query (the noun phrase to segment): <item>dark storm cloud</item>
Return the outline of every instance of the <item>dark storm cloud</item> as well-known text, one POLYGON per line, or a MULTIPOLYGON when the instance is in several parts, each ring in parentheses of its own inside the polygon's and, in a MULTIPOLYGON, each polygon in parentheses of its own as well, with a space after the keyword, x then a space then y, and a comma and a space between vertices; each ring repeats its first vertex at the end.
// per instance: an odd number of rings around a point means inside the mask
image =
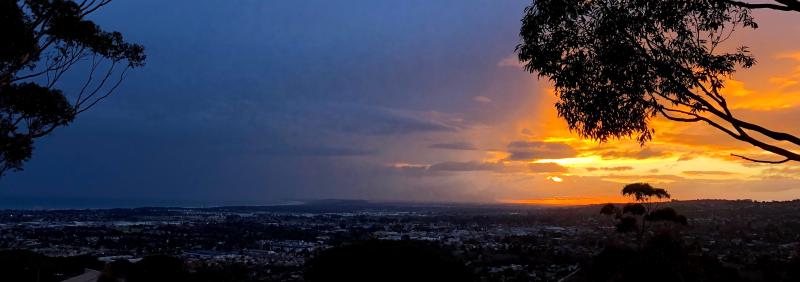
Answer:
POLYGON ((321 130, 332 130, 355 134, 374 135, 404 134, 420 132, 425 132, 448 131, 453 132, 459 130, 456 126, 447 124, 445 121, 440 121, 429 119, 419 114, 383 108, 362 106, 358 105, 340 105, 328 104, 321 107, 319 107, 313 120, 309 120, 309 127, 321 130))
MULTIPOLYGON (((209 117, 203 119, 209 122, 230 122, 257 130, 262 130, 266 129, 275 131, 292 132, 294 137, 299 137, 323 134, 338 134, 362 136, 373 136, 441 132, 457 132, 463 124, 456 124, 444 119, 439 119, 421 112, 408 111, 368 105, 312 101, 296 101, 291 103, 267 103, 256 104, 245 102, 229 105, 223 108, 216 108, 209 117)), ((208 116, 208 112, 203 115, 208 116)))
MULTIPOLYGON (((23 172, 10 174, 0 181, 0 194, 17 195, 159 199, 231 200, 240 199, 269 202, 289 198, 453 199, 461 196, 458 183, 429 182, 413 183, 378 159, 388 151, 443 142, 427 136, 443 133, 457 133, 472 125, 461 113, 475 106, 476 89, 483 89, 496 69, 497 60, 508 56, 516 43, 520 13, 528 1, 493 3, 482 1, 405 1, 400 4, 380 1, 352 1, 345 5, 328 1, 166 1, 145 0, 139 1, 114 1, 93 17, 101 26, 122 32, 128 40, 145 45, 148 57, 145 67, 129 73, 118 92, 65 127, 37 143, 34 155, 23 172), (390 146, 399 139, 421 141, 417 144, 405 144, 399 149, 390 146)), ((64 89, 79 89, 86 73, 79 71, 66 75, 64 89)))
POLYGON ((566 143, 554 142, 532 141, 516 141, 508 144, 507 149, 510 154, 508 160, 520 161, 524 160, 553 159, 575 157, 577 154, 576 150, 566 143))
POLYGON ((475 161, 461 162, 449 161, 451 162, 446 162, 438 163, 431 165, 428 169, 431 171, 453 171, 457 172, 474 171, 494 171, 499 172, 503 171, 505 167, 502 163, 486 162, 475 161))
POLYGON ((476 146, 471 143, 467 142, 453 142, 449 143, 438 143, 430 145, 429 148, 437 149, 456 150, 477 150, 476 146))
POLYGON ((285 147, 257 148, 248 152, 254 154, 259 154, 291 156, 310 156, 327 157, 356 156, 365 156, 374 154, 376 151, 358 148, 336 147, 325 147, 321 146, 319 147, 285 147))
POLYGON ((531 172, 537 173, 558 172, 567 172, 567 168, 555 163, 534 163, 523 165, 511 163, 495 162, 469 161, 464 162, 451 161, 433 164, 426 168, 428 171, 437 172, 460 172, 483 171, 488 171, 500 173, 531 172))

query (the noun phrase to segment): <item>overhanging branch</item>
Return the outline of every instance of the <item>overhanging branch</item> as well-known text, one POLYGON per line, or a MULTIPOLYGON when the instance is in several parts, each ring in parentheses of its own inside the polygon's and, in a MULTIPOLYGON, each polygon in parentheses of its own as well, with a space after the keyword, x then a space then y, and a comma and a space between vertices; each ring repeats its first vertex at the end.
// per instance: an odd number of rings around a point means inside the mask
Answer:
POLYGON ((731 156, 733 156, 749 161, 758 163, 777 164, 785 163, 791 160, 790 158, 786 158, 782 160, 775 161, 763 160, 750 158, 742 155, 735 154, 731 154, 731 156))
POLYGON ((794 0, 777 0, 773 2, 778 2, 778 4, 770 3, 751 3, 742 1, 730 0, 722 0, 735 6, 751 9, 768 9, 784 11, 795 11, 800 12, 800 1, 794 0))

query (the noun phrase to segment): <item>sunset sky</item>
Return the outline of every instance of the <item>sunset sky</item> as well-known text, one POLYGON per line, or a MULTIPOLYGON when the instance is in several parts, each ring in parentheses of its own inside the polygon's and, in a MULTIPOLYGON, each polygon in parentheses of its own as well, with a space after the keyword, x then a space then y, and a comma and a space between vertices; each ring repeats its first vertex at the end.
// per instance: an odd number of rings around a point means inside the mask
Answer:
MULTIPOLYGON (((523 71, 514 54, 523 9, 530 1, 172 1, 141 1, 116 1, 93 17, 103 27, 121 31, 129 40, 145 45, 148 56, 146 67, 133 71, 115 96, 40 142, 25 170, 0 179, 0 199, 27 199, 34 205, 48 206, 36 199, 91 199, 132 205, 149 204, 253 204, 328 198, 363 199, 385 201, 484 202, 579 204, 618 201, 620 188, 630 182, 649 182, 670 191, 676 199, 710 198, 772 200, 800 198, 800 162, 777 165, 756 164, 730 157, 730 153, 777 159, 701 124, 687 125, 656 119, 654 140, 643 148, 631 140, 617 140, 603 144, 578 138, 556 115, 554 94, 549 83, 523 71)), ((759 29, 739 31, 731 42, 749 46, 759 62, 752 69, 740 71, 725 86, 735 114, 774 129, 800 134, 800 16, 796 13, 756 12, 759 29)), ((82 75, 76 73, 63 88, 77 87, 82 75)))

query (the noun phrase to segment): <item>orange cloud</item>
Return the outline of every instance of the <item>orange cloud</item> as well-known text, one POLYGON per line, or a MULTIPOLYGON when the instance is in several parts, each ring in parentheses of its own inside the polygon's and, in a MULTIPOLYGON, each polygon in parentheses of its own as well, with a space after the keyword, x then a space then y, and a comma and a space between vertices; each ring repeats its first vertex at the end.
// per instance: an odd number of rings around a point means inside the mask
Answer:
POLYGON ((746 83, 745 81, 730 79, 724 83, 725 87, 721 92, 728 98, 731 109, 745 109, 766 111, 792 107, 800 105, 800 61, 800 51, 780 53, 774 57, 777 61, 783 63, 780 67, 773 68, 762 70, 770 73, 766 81, 750 81, 746 83))
POLYGON ((719 175, 725 176, 734 175, 737 173, 726 171, 683 171, 684 174, 698 176, 696 175, 705 176, 710 176, 708 175, 715 176, 721 176, 719 175))
POLYGON ((529 170, 536 173, 543 172, 568 172, 567 168, 564 167, 556 163, 529 163, 528 166, 529 170))
POLYGON ((615 167, 590 167, 584 168, 588 171, 594 171, 598 170, 609 171, 624 171, 633 170, 633 167, 629 166, 617 166, 615 167))

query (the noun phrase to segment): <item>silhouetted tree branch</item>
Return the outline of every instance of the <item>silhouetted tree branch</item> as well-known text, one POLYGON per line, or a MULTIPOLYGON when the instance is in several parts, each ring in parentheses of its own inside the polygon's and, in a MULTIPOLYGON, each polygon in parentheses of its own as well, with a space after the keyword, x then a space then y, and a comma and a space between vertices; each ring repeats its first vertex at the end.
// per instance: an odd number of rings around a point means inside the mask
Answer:
POLYGON ((800 138, 789 133, 772 130, 738 118, 731 109, 722 91, 726 80, 739 68, 749 68, 756 63, 746 46, 742 46, 731 52, 721 52, 719 47, 739 28, 758 28, 749 10, 762 8, 800 12, 800 1, 789 0, 768 4, 733 1, 678 0, 659 1, 637 0, 600 1, 580 0, 538 0, 526 8, 520 33, 522 41, 517 47, 519 60, 525 63, 525 69, 553 81, 559 101, 556 105, 559 115, 566 120, 570 128, 583 137, 605 142, 610 138, 635 137, 642 144, 651 140, 654 129, 650 127, 650 120, 659 115, 672 121, 707 124, 738 140, 783 157, 784 161, 761 160, 735 155, 746 160, 764 163, 780 163, 790 161, 800 161, 800 155, 788 148, 768 143, 782 140, 794 146, 800 146, 800 138))
POLYGON ((613 216, 617 222, 615 225, 617 232, 626 233, 637 231, 638 239, 640 243, 644 243, 643 239, 647 229, 647 222, 659 222, 674 223, 682 225, 688 225, 686 217, 678 214, 675 210, 669 207, 658 208, 658 204, 671 198, 671 196, 665 189, 652 187, 649 183, 632 183, 623 187, 622 191, 622 195, 632 197, 635 202, 625 204, 621 210, 617 208, 614 204, 609 203, 601 207, 600 213, 607 216, 613 216))
POLYGON ((753 3, 742 1, 728 0, 724 0, 724 1, 736 6, 742 7, 750 9, 770 9, 784 11, 796 11, 800 12, 800 1, 794 0, 778 0, 772 1, 779 4, 769 3, 753 3))
POLYGON ((31 157, 34 140, 47 135, 57 128, 73 121, 76 115, 87 110, 113 93, 121 83, 127 70, 142 66, 145 59, 143 46, 126 42, 119 32, 106 32, 92 21, 85 19, 88 15, 109 4, 112 0, 83 0, 78 2, 71 0, 0 0, 0 37, 4 40, 0 48, 0 175, 9 170, 21 170, 24 162, 31 157), (77 66, 87 61, 91 57, 88 77, 78 92, 65 92, 56 88, 62 76, 77 66))

